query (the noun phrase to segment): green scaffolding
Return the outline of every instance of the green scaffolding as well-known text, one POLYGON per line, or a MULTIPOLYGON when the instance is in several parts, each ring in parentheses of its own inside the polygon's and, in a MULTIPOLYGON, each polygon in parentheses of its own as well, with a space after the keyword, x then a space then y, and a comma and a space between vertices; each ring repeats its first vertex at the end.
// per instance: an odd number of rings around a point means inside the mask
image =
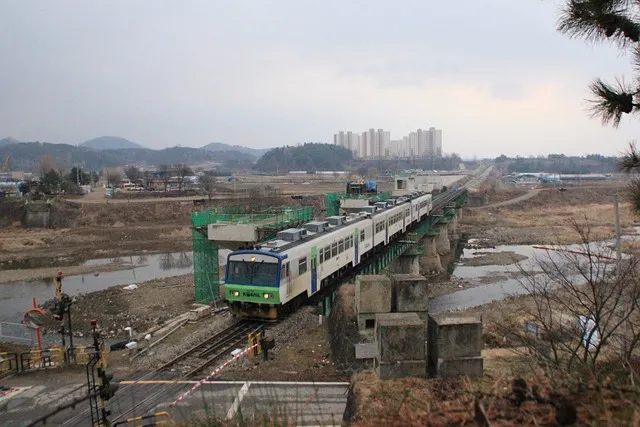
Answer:
POLYGON ((217 243, 208 239, 208 224, 251 224, 257 226, 260 241, 268 240, 274 237, 278 231, 299 225, 312 219, 312 207, 259 207, 251 209, 239 206, 219 207, 212 210, 191 213, 192 227, 194 275, 195 301, 201 303, 207 303, 218 300, 220 296, 220 274, 217 243))
POLYGON ((193 245, 194 284, 195 290, 195 301, 199 303, 208 303, 219 299, 219 286, 220 282, 219 275, 218 246, 216 242, 208 240, 206 233, 194 228, 192 229, 193 245))

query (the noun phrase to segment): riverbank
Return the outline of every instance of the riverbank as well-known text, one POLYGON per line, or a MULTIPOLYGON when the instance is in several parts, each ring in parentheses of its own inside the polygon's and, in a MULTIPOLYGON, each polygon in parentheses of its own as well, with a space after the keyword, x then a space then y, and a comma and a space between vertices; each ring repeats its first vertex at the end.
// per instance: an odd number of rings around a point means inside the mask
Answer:
MULTIPOLYGON (((189 310, 194 302, 193 274, 179 276, 157 279, 139 283, 135 290, 128 290, 123 286, 116 286, 103 290, 76 296, 72 308, 72 322, 73 330, 79 335, 88 335, 91 331, 91 320, 96 320, 105 333, 106 338, 126 338, 126 326, 141 332, 189 310)), ((45 328, 45 333, 56 333, 60 324, 49 314, 45 328)))
POLYGON ((502 245, 553 244, 571 244, 580 242, 580 237, 575 231, 571 221, 582 223, 587 221, 590 227, 590 236, 592 240, 605 240, 615 237, 613 201, 613 194, 621 193, 620 220, 623 233, 630 233, 635 226, 640 224, 629 203, 624 198, 626 191, 624 184, 603 186, 571 187, 564 191, 556 189, 547 189, 538 192, 532 197, 515 203, 487 209, 465 209, 460 224, 461 230, 473 238, 478 240, 477 245, 483 247, 502 245))
POLYGON ((121 222, 115 222, 111 224, 98 227, 83 227, 63 229, 26 229, 18 227, 4 228, 0 234, 0 271, 17 269, 73 266, 90 259, 154 253, 190 251, 192 247, 191 231, 188 223, 164 223, 126 226, 121 222))
MULTIPOLYGON (((0 277, 0 284, 12 282, 23 281, 28 282, 38 280, 52 280, 62 268, 56 268, 50 267, 48 268, 20 269, 10 270, 2 270, 0 277)), ((92 274, 97 277, 100 273, 117 271, 130 270, 134 268, 131 263, 127 262, 121 258, 115 258, 107 264, 66 266, 63 270, 65 276, 84 275, 92 274)))

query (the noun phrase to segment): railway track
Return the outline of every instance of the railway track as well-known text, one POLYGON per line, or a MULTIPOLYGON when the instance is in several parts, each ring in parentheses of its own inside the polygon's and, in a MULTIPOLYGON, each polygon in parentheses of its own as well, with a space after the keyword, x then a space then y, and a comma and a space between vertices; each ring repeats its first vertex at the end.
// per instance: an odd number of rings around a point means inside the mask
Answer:
MULTIPOLYGON (((141 379, 158 379, 162 373, 171 372, 170 379, 184 379, 192 377, 214 364, 228 358, 233 348, 242 346, 246 343, 247 335, 263 326, 263 322, 247 320, 239 320, 232 325, 185 351, 141 379)), ((146 396, 131 407, 118 411, 118 415, 111 421, 125 420, 127 416, 139 413, 147 413, 153 410, 154 404, 163 397, 171 396, 172 398, 187 386, 178 384, 174 385, 164 384, 146 386, 146 396)))
POLYGON ((263 327, 263 322, 247 320, 240 320, 229 327, 180 354, 157 369, 156 372, 174 372, 178 373, 180 377, 192 377, 220 360, 226 356, 228 357, 233 348, 245 343, 249 333, 263 327))

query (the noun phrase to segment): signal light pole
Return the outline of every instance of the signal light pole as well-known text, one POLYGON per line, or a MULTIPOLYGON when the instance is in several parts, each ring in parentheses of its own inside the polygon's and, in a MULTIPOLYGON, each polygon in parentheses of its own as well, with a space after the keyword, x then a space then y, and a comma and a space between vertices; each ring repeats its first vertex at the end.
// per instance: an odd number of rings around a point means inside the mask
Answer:
POLYGON ((87 364, 87 373, 89 392, 93 396, 90 401, 92 425, 107 426, 111 425, 109 419, 111 412, 107 407, 107 402, 112 398, 119 387, 117 383, 112 383, 113 374, 107 371, 106 360, 102 359, 100 338, 100 334, 97 328, 97 320, 91 320, 94 351, 90 360, 87 364), (96 386, 95 382, 94 367, 96 367, 98 383, 96 386), (99 411, 96 397, 100 397, 100 404, 99 411))
POLYGON ((62 346, 66 361, 70 362, 75 359, 75 351, 73 343, 73 336, 71 318, 71 306, 73 302, 70 297, 62 292, 62 281, 63 275, 60 270, 55 277, 56 297, 57 302, 53 311, 54 313, 54 318, 61 321, 61 326, 59 331, 62 339, 62 346), (65 330, 64 318, 65 312, 67 315, 67 320, 69 339, 69 354, 67 351, 65 340, 65 335, 68 333, 65 330))

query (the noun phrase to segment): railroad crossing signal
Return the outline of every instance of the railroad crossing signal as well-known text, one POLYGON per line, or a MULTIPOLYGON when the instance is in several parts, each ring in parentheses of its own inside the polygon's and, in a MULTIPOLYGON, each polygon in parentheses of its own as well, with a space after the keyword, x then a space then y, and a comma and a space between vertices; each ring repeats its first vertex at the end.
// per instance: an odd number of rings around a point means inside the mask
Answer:
POLYGON ((110 400, 115 394, 119 387, 119 383, 113 382, 113 373, 106 371, 107 364, 101 353, 102 346, 100 333, 97 329, 97 321, 93 320, 91 322, 93 333, 92 331, 93 338, 94 352, 92 357, 87 366, 87 375, 89 391, 95 397, 90 401, 92 425, 106 426, 110 424, 108 418, 112 413, 107 407, 106 402, 110 400), (97 370, 97 386, 93 373, 97 370), (98 406, 96 397, 100 397, 100 409, 98 406))
POLYGON ((111 399, 115 394, 119 387, 119 384, 115 383, 110 383, 113 378, 113 373, 107 371, 103 368, 101 366, 98 370, 98 374, 101 380, 100 383, 99 396, 103 401, 107 401, 111 399))

